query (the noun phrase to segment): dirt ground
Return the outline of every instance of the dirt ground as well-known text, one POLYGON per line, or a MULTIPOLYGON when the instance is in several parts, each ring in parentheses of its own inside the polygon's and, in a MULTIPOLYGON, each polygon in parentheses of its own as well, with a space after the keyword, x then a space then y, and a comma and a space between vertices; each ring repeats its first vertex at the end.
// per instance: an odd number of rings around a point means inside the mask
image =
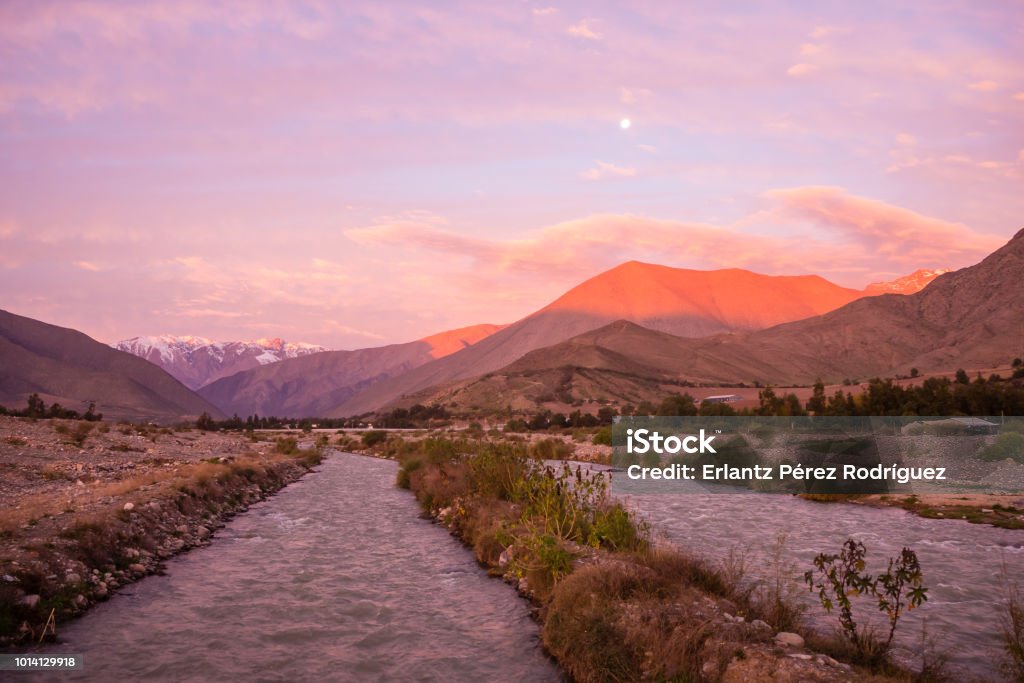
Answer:
POLYGON ((301 476, 318 461, 319 450, 299 450, 295 441, 279 443, 267 433, 253 440, 240 433, 214 433, 149 426, 61 420, 32 420, 2 416, 0 420, 0 641, 17 642, 47 636, 43 626, 52 614, 58 621, 74 616, 131 581, 160 570, 163 559, 206 542, 228 518, 301 476))

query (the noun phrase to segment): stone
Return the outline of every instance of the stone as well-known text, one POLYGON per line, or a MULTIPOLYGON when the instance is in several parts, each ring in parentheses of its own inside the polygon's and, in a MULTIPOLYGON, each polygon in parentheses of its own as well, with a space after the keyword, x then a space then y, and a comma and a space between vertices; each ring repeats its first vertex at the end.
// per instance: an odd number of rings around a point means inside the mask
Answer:
POLYGON ((37 607, 41 599, 41 596, 37 594, 29 594, 31 595, 26 595, 21 598, 20 603, 24 605, 30 609, 37 607))
POLYGON ((503 550, 498 559, 498 565, 503 568, 510 564, 512 557, 511 547, 503 550))
POLYGON ((146 573, 146 568, 144 565, 137 563, 132 563, 128 568, 131 572, 136 573, 146 573))
POLYGON ((78 594, 74 600, 75 604, 79 607, 84 607, 88 601, 86 597, 82 594, 78 594))
POLYGON ((762 635, 770 635, 773 631, 772 627, 764 621, 759 619, 756 619, 750 623, 750 629, 756 633, 762 635))
POLYGON ((798 634, 790 632, 778 632, 775 637, 775 643, 784 647, 803 647, 805 642, 802 636, 798 634))
POLYGON ((70 584, 80 583, 82 580, 81 576, 77 573, 71 572, 66 575, 65 581, 70 584))
POLYGON ((123 509, 124 511, 128 511, 129 512, 133 510, 135 506, 133 502, 128 502, 124 504, 123 509))

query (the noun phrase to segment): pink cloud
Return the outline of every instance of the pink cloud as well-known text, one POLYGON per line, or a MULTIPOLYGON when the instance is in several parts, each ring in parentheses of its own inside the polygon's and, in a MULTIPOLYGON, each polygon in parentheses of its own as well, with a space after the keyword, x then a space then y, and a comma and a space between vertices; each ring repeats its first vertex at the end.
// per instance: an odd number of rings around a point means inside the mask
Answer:
POLYGON ((347 231, 345 235, 365 246, 386 246, 414 254, 423 250, 467 258, 476 277, 539 273, 564 283, 567 277, 584 277, 632 258, 672 265, 699 268, 742 267, 771 274, 818 273, 858 287, 889 275, 924 267, 957 267, 974 263, 1006 241, 999 237, 979 233, 967 226, 930 217, 884 202, 852 195, 840 188, 814 186, 774 190, 765 195, 776 205, 728 226, 618 214, 595 215, 547 226, 517 239, 500 240, 471 237, 451 230, 438 221, 385 223, 347 231), (796 227, 808 225, 811 229, 792 237, 749 230, 769 222, 796 227))
POLYGON ((566 30, 568 34, 577 37, 593 40, 600 40, 603 35, 593 28, 594 19, 585 19, 577 23, 569 26, 566 30))
POLYGON ((818 67, 808 63, 799 63, 793 65, 787 69, 786 73, 790 76, 797 77, 805 76, 816 71, 818 67))
POLYGON ((926 216, 904 208, 876 200, 855 196, 838 187, 811 187, 772 190, 765 195, 779 203, 778 210, 782 215, 805 220, 815 225, 832 230, 863 244, 875 257, 911 267, 917 264, 934 264, 944 259, 960 264, 978 260, 1003 244, 1003 238, 978 232, 965 225, 926 216))
POLYGON ((632 177, 637 175, 637 169, 633 167, 622 167, 599 160, 595 160, 595 166, 582 172, 581 176, 584 180, 593 181, 603 180, 616 177, 632 177))

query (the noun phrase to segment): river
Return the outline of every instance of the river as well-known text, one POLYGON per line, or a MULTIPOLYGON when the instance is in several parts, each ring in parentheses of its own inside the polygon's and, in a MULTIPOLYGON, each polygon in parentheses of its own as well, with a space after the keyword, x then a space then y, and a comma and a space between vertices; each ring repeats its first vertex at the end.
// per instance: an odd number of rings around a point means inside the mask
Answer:
POLYGON ((84 670, 59 676, 51 673, 37 680, 138 681, 291 681, 308 680, 481 681, 561 681, 557 667, 542 652, 527 603, 502 582, 488 577, 465 548, 442 528, 420 517, 414 497, 394 485, 397 464, 390 461, 335 453, 309 475, 236 518, 216 534, 211 545, 169 560, 165 575, 147 577, 60 629, 60 642, 47 651, 83 655, 84 670))
MULTIPOLYGON (((948 655, 955 676, 997 678, 1001 654, 999 606, 1003 597, 1001 571, 1004 561, 1008 575, 1019 581, 1024 579, 1024 531, 1000 529, 961 521, 923 518, 897 508, 879 508, 846 504, 822 504, 783 494, 723 493, 640 493, 632 492, 627 499, 652 525, 653 529, 677 546, 717 561, 725 560, 731 550, 748 554, 748 568, 758 573, 758 559, 767 557, 781 532, 787 536, 783 554, 798 576, 812 567, 813 557, 820 552, 837 553, 846 538, 860 540, 867 549, 868 572, 877 573, 885 569, 885 561, 907 546, 918 553, 929 598, 921 608, 908 613, 899 627, 896 656, 910 667, 919 662, 923 622, 936 650, 948 655)), ((806 587, 797 595, 806 601, 810 622, 820 629, 831 629, 836 622, 834 615, 827 618, 806 587)), ((876 608, 864 601, 861 614, 869 614, 876 608)), ((722 486, 718 491, 742 491, 722 486)), ((761 563, 761 578, 769 572, 761 563)))
MULTIPOLYGON (((84 655, 84 671, 66 675, 65 680, 113 681, 456 680, 559 681, 559 671, 541 650, 527 604, 502 582, 488 577, 465 548, 440 527, 422 518, 411 494, 395 487, 395 462, 335 452, 316 471, 233 520, 215 535, 212 544, 168 561, 165 576, 151 576, 122 590, 117 596, 60 629, 60 643, 47 651, 84 655)), ((786 533, 785 557, 802 573, 818 551, 836 552, 846 537, 862 540, 868 549, 869 569, 876 571, 905 545, 918 551, 929 592, 929 602, 906 617, 898 642, 900 659, 913 666, 924 619, 938 650, 949 654, 954 673, 994 678, 999 656, 1000 567, 1004 561, 1011 576, 1024 577, 1024 533, 948 520, 924 519, 898 509, 808 502, 785 494, 631 493, 628 500, 662 537, 696 554, 723 560, 731 549, 742 549, 752 561, 767 553, 779 533, 786 533)), ((815 625, 830 627, 810 594, 803 593, 815 625)))

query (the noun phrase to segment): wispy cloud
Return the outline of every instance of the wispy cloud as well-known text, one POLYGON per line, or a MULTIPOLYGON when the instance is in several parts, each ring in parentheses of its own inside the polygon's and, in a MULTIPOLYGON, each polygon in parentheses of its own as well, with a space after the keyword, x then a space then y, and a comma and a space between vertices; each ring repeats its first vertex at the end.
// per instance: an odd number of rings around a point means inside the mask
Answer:
POLYGON ((592 40, 599 40, 603 37, 601 33, 596 30, 595 25, 595 20, 588 18, 570 26, 566 29, 568 34, 577 37, 592 40))
POLYGON ((595 166, 584 171, 580 175, 584 180, 595 181, 618 177, 632 177, 637 175, 637 169, 633 167, 622 167, 606 162, 599 160, 595 160, 595 166))

